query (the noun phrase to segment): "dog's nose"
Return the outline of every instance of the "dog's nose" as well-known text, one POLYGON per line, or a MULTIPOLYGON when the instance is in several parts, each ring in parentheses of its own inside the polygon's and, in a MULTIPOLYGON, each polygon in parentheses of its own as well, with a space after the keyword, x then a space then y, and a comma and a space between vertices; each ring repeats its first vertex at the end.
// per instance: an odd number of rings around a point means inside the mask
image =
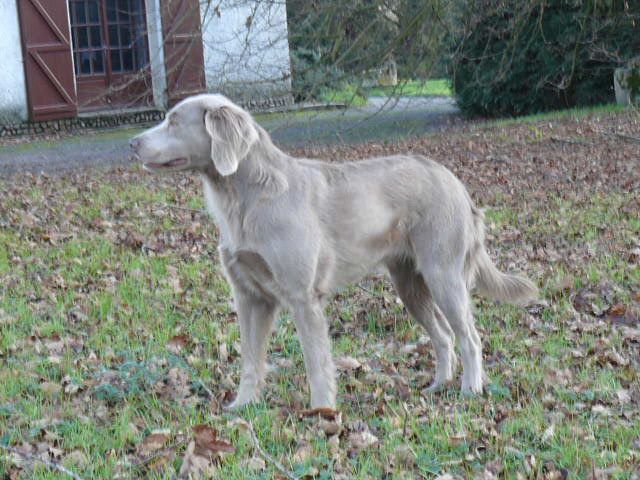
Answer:
POLYGON ((134 152, 137 152, 140 146, 140 139, 136 138, 134 138, 130 140, 129 144, 131 148, 134 152))

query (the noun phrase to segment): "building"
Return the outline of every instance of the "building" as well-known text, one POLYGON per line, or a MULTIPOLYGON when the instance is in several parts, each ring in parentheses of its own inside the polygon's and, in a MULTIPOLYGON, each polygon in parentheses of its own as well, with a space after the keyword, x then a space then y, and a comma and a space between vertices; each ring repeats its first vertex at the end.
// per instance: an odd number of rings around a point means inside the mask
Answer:
POLYGON ((290 70, 285 3, 276 1, 138 0, 0 0, 0 48, 5 60, 0 82, 0 123, 57 120, 101 112, 143 109, 165 109, 186 96, 205 91, 223 91, 244 104, 274 106, 290 102, 290 70))

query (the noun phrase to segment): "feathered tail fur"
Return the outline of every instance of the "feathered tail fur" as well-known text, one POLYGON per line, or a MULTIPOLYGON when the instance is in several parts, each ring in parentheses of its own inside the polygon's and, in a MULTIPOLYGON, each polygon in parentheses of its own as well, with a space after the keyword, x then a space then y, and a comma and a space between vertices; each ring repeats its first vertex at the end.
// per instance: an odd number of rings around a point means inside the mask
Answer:
POLYGON ((493 263, 484 246, 484 216, 481 210, 472 205, 476 235, 476 242, 470 250, 467 257, 467 276, 470 287, 474 287, 481 295, 497 300, 508 303, 523 304, 538 298, 538 289, 529 279, 519 276, 500 272, 493 263))

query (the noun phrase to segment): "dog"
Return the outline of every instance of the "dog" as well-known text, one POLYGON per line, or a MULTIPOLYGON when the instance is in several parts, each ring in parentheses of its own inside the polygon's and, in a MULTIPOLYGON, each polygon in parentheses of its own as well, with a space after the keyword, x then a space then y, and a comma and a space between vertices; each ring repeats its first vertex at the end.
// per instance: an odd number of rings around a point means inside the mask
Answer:
POLYGON ((470 294, 472 290, 503 302, 520 303, 537 298, 537 287, 528 279, 499 272, 484 248, 484 222, 482 212, 475 206, 462 183, 447 168, 421 155, 397 155, 346 163, 335 163, 292 157, 276 147, 265 130, 247 112, 220 94, 201 94, 183 100, 168 112, 163 122, 133 138, 129 145, 148 172, 163 173, 191 170, 201 175, 206 204, 218 227, 220 259, 233 292, 241 337, 241 375, 237 396, 228 408, 237 408, 259 399, 264 381, 267 343, 280 307, 290 308, 303 351, 313 408, 336 407, 336 381, 327 322, 322 311, 325 301, 337 290, 381 266, 386 267, 393 284, 411 316, 427 330, 435 350, 436 366, 431 390, 436 390, 453 380, 456 368, 455 342, 458 338, 463 367, 461 391, 475 394, 483 391, 482 347, 472 313, 470 294))

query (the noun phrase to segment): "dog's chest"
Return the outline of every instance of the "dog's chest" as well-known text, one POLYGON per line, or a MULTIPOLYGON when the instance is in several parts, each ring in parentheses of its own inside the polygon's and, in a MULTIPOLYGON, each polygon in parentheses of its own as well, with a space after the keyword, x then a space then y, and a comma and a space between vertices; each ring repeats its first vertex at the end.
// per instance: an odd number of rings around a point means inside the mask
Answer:
POLYGON ((221 207, 223 200, 220 195, 216 190, 211 181, 206 175, 203 175, 203 190, 206 208, 209 213, 213 218, 220 232, 220 246, 232 245, 234 244, 234 240, 228 220, 221 207))
POLYGON ((258 295, 263 298, 278 298, 282 296, 282 292, 275 280, 272 271, 266 262, 260 255, 255 252, 247 250, 238 250, 234 252, 224 247, 220 247, 220 252, 222 264, 228 278, 235 286, 258 295))

